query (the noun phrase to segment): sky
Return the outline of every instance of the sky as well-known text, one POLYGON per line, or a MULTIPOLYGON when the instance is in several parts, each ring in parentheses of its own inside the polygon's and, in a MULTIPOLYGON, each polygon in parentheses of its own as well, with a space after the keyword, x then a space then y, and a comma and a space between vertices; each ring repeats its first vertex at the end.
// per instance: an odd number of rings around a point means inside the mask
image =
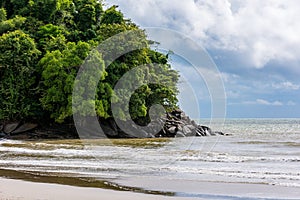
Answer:
MULTIPOLYGON (((216 66, 224 84, 226 99, 226 117, 231 118, 300 118, 300 67, 300 1, 294 0, 203 0, 107 0, 107 5, 118 5, 120 10, 124 13, 125 17, 130 19, 141 27, 158 27, 173 30, 191 39, 206 51, 216 66)), ((185 78, 186 84, 181 89, 188 85, 194 91, 199 108, 202 117, 211 117, 211 88, 205 84, 205 80, 195 79, 195 73, 189 73, 189 61, 182 61, 176 56, 170 61, 177 65, 181 65, 180 70, 187 72, 185 78)), ((192 116, 195 108, 189 104, 189 95, 181 95, 180 100, 182 105, 192 116)))

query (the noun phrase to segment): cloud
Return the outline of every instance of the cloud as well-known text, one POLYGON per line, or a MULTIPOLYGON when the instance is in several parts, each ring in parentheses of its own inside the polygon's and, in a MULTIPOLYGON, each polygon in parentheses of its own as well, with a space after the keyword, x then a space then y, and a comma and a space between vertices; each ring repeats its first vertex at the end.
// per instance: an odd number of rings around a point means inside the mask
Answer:
POLYGON ((239 75, 230 73, 222 72, 221 75, 224 82, 225 83, 232 83, 236 84, 237 82, 238 79, 239 81, 240 77, 239 75))
POLYGON ((110 0, 109 4, 118 4, 127 17, 133 19, 133 21, 142 26, 150 26, 170 28, 174 29, 188 35, 207 48, 214 49, 220 49, 237 52, 244 56, 252 66, 260 68, 272 61, 286 62, 287 61, 299 61, 300 55, 300 25, 298 20, 300 17, 300 1, 296 0, 288 0, 284 1, 280 0, 247 0, 217 0, 213 1, 203 0, 174 0, 170 1, 156 0, 143 0, 142 2, 137 0, 110 0))
POLYGON ((273 83, 272 86, 273 88, 277 89, 292 90, 298 90, 300 87, 300 85, 296 84, 293 83, 289 81, 284 81, 286 82, 277 83, 273 83))
POLYGON ((296 103, 292 101, 288 101, 287 104, 289 106, 295 106, 296 104, 296 103))
POLYGON ((284 104, 282 102, 278 101, 271 102, 263 99, 257 99, 254 101, 246 101, 242 102, 242 104, 249 105, 260 105, 275 106, 283 106, 284 104))

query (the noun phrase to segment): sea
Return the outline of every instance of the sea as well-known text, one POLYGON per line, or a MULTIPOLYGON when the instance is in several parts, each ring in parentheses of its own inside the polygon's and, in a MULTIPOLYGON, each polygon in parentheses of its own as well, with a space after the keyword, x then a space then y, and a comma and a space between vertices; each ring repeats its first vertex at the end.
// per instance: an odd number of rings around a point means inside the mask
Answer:
MULTIPOLYGON (((137 139, 112 140, 108 139, 94 140, 65 140, 31 141, 0 140, 0 168, 4 177, 25 179, 29 176, 37 177, 41 175, 67 177, 79 177, 88 180, 105 180, 107 184, 116 185, 121 189, 120 182, 125 189, 126 180, 138 179, 167 180, 167 182, 189 182, 198 183, 203 182, 229 184, 247 184, 259 186, 276 186, 300 191, 300 119, 227 119, 220 129, 228 136, 191 137, 183 138, 137 139), (5 171, 24 173, 24 176, 10 177, 5 175, 5 171)), ((186 193, 179 188, 171 190, 183 196, 197 196, 197 190, 193 191, 193 195, 186 193)), ((151 185, 144 184, 140 181, 137 187, 152 190, 151 185)), ((203 125, 208 125, 209 120, 198 120, 203 125)), ((238 199, 232 194, 223 199, 238 199)), ((286 199, 282 193, 282 199, 286 199)), ((277 199, 274 195, 271 199, 277 199)), ((258 196, 257 200, 263 198, 258 196)), ((208 198, 213 199, 212 195, 208 198)))

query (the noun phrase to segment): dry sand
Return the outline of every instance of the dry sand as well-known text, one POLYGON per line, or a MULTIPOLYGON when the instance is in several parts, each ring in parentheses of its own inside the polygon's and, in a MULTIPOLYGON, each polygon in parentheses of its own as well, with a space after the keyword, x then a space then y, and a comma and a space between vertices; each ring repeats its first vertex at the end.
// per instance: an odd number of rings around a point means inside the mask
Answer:
POLYGON ((186 195, 189 197, 172 197, 146 194, 123 191, 118 191, 96 188, 81 187, 44 183, 38 183, 25 181, 0 178, 0 200, 177 200, 222 199, 248 199, 299 199, 300 195, 300 190, 294 187, 274 186, 270 185, 256 184, 228 183, 219 183, 195 181, 181 181, 161 179, 148 179, 144 178, 138 179, 133 179, 115 181, 120 184, 135 187, 142 185, 147 189, 150 189, 158 191, 166 191, 175 192, 179 191, 178 196, 186 195))
MULTIPOLYGON (((143 194, 130 192, 121 192, 117 191, 94 188, 89 188, 69 186, 64 185, 41 183, 36 183, 18 180, 4 179, 0 177, 0 200, 176 200, 180 200, 189 199, 191 198, 175 197, 170 197, 154 195, 143 194)), ((192 198, 195 199, 201 199, 199 198, 192 198)))

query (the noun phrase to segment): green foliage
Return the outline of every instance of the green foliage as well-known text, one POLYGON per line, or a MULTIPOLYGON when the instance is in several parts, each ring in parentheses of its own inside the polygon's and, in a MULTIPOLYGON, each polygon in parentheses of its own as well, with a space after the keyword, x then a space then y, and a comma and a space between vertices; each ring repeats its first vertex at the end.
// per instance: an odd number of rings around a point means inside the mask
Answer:
POLYGON ((77 103, 74 107, 74 112, 83 116, 91 116, 96 112, 98 116, 105 118, 109 117, 107 113, 106 103, 104 98, 99 98, 95 93, 94 88, 99 88, 99 90, 105 89, 106 85, 100 84, 97 82, 104 80, 107 74, 105 70, 105 65, 101 54, 96 50, 92 50, 87 58, 84 62, 85 69, 86 69, 85 73, 81 74, 80 81, 77 85, 79 93, 73 93, 73 98, 77 98, 77 103), (93 106, 95 106, 95 110, 93 110, 93 106))
POLYGON ((63 2, 60 0, 30 0, 29 2, 29 6, 26 6, 28 9, 29 10, 27 15, 29 15, 34 17, 40 20, 46 22, 44 23, 49 23, 53 21, 54 15, 59 11, 61 7, 63 2))
POLYGON ((73 86, 76 75, 79 68, 82 63, 83 59, 87 57, 91 48, 89 44, 84 42, 79 42, 78 44, 72 43, 68 43, 66 47, 62 52, 58 50, 53 51, 48 53, 43 57, 39 63, 39 65, 43 67, 41 92, 42 94, 41 102, 44 109, 50 112, 50 117, 55 119, 55 121, 59 122, 63 122, 64 120, 72 115, 72 96, 73 86))
POLYGON ((45 51, 49 51, 59 49, 57 50, 62 50, 65 48, 66 44, 66 40, 65 35, 69 34, 64 29, 64 27, 58 26, 51 24, 46 24, 48 25, 41 26, 38 31, 36 35, 39 39, 39 43, 38 44, 40 49, 42 49, 45 51))
POLYGON ((0 11, 0 22, 2 22, 6 20, 7 18, 7 13, 5 9, 3 8, 1 8, 0 11))
POLYGON ((25 16, 29 14, 28 0, 10 0, 9 4, 11 5, 11 10, 7 13, 11 14, 8 16, 11 17, 15 15, 20 15, 25 16))
POLYGON ((1 80, 0 85, 0 120, 7 119, 13 120, 20 119, 25 119, 29 117, 34 117, 38 111, 38 101, 35 97, 35 93, 34 86, 37 80, 36 81, 35 69, 33 64, 37 59, 40 52, 37 50, 34 40, 22 31, 19 30, 0 36, 0 75, 1 80))
POLYGON ((178 73, 172 69, 168 62, 168 57, 158 52, 151 50, 145 32, 129 20, 125 19, 122 13, 113 6, 104 11, 102 1, 96 0, 0 0, 0 48, 0 120, 23 120, 42 117, 62 123, 70 120, 74 112, 83 116, 90 116, 95 113, 100 118, 118 117, 126 121, 130 117, 142 124, 149 122, 149 110, 152 105, 157 104, 164 105, 166 109, 174 109, 177 104, 177 92, 178 73), (117 34, 134 30, 135 34, 128 36, 120 35, 113 40, 111 44, 106 47, 104 53, 92 49, 99 44, 117 34), (119 90, 118 94, 113 90, 116 84, 125 74, 137 68, 136 74, 124 80, 124 90, 119 90), (75 82, 76 77, 82 64, 90 66, 89 73, 81 75, 81 79, 84 84, 75 82), (127 50, 133 46, 138 50, 132 51, 116 59, 114 55, 127 50), (139 83, 140 87, 131 94, 126 93, 126 89, 133 87, 134 83, 139 83), (112 115, 111 102, 119 106, 116 117, 112 115), (156 83, 143 84, 148 77, 156 83), (78 94, 73 94, 74 84, 78 87, 78 94), (129 106, 126 107, 124 99, 130 99, 129 106), (105 63, 112 62, 109 66, 105 68, 105 63), (72 104, 72 98, 76 100, 76 105, 72 104), (138 66, 145 66, 143 70, 138 69, 138 66), (121 43, 125 45, 114 45, 115 40, 117 44, 121 43), (155 67, 153 63, 157 63, 160 67, 155 67))
MULTIPOLYGON (((26 18, 24 17, 17 16, 11 19, 7 20, 5 20, 0 22, 0 35, 9 31, 11 31, 21 28, 21 27, 24 23, 26 20, 26 18)), ((5 19, 4 17, 3 19, 5 19)))
POLYGON ((101 23, 104 24, 108 25, 109 24, 120 24, 125 23, 124 17, 122 13, 121 12, 116 10, 117 6, 113 6, 111 7, 105 11, 101 19, 101 23))

